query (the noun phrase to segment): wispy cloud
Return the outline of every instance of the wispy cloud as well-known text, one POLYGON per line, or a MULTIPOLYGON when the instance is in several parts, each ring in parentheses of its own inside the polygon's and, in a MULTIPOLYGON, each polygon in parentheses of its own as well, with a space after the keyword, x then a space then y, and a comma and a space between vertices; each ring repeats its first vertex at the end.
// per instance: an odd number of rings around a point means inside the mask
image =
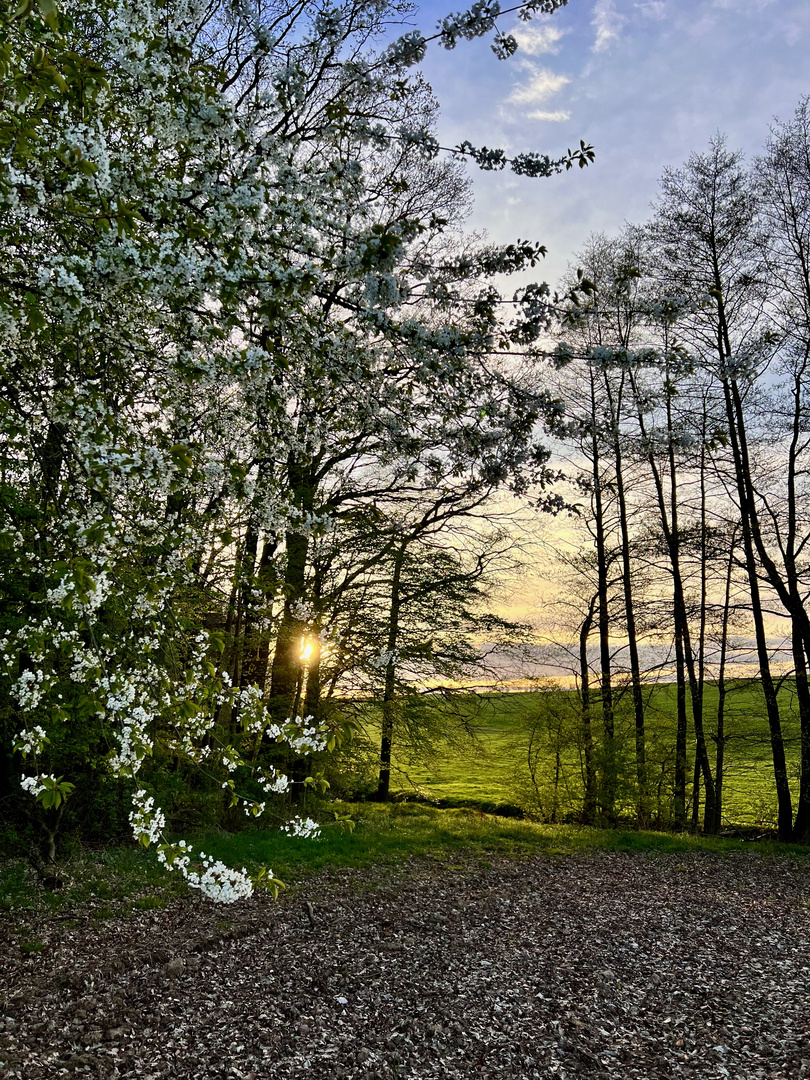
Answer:
POLYGON ((543 68, 539 68, 529 61, 525 61, 524 67, 533 73, 527 83, 514 89, 509 96, 507 100, 512 103, 521 104, 539 104, 545 101, 570 82, 570 78, 543 68))
POLYGON ((748 14, 753 10, 759 12, 764 10, 775 2, 775 0, 714 0, 713 7, 723 10, 737 10, 744 14, 748 14))
POLYGON ((635 6, 645 18, 661 21, 667 16, 667 5, 665 0, 641 0, 641 2, 636 3, 635 6))
POLYGON ((611 41, 617 39, 625 21, 625 17, 619 13, 616 9, 614 0, 596 0, 593 11, 592 23, 595 33, 595 39, 592 48, 592 52, 603 52, 609 48, 611 41))
POLYGON ((512 31, 512 36, 517 40, 519 48, 523 53, 532 56, 548 53, 554 54, 559 51, 559 41, 567 31, 557 25, 542 20, 536 23, 522 24, 512 31))
POLYGON ((564 122, 570 119, 571 113, 565 110, 550 111, 538 110, 527 113, 527 118, 535 120, 553 122, 564 122))

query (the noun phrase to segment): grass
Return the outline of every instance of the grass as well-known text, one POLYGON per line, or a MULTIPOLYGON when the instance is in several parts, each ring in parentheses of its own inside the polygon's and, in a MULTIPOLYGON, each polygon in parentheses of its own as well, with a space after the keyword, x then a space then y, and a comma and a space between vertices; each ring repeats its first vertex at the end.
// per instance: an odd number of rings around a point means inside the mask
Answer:
POLYGON ((23 858, 0 862, 0 913, 25 910, 58 912, 64 909, 89 905, 95 918, 104 919, 135 909, 147 909, 164 906, 174 896, 187 894, 187 888, 179 875, 168 875, 156 860, 155 853, 128 847, 115 847, 100 851, 77 852, 59 866, 65 880, 63 887, 55 890, 39 887, 31 870, 23 858))
POLYGON ((408 802, 384 805, 373 803, 340 804, 340 809, 352 815, 357 825, 352 833, 326 828, 320 840, 294 840, 275 832, 259 831, 252 833, 211 835, 199 838, 206 851, 230 863, 255 868, 268 863, 282 879, 297 880, 303 874, 327 866, 363 866, 394 862, 413 856, 450 860, 455 856, 480 857, 538 854, 564 856, 599 851, 655 852, 669 854, 702 851, 720 854, 754 850, 762 855, 784 854, 810 856, 810 848, 767 841, 753 842, 732 838, 617 829, 602 829, 571 825, 549 825, 486 814, 472 809, 444 809, 408 802))
MULTIPOLYGON (((807 858, 810 847, 685 834, 600 829, 567 825, 549 825, 491 815, 470 809, 442 809, 417 803, 340 803, 336 808, 351 815, 357 826, 351 832, 328 826, 316 841, 292 838, 275 829, 239 833, 209 832, 194 836, 193 845, 233 866, 244 866, 253 874, 266 864, 285 883, 297 883, 318 869, 393 864, 415 857, 454 864, 455 859, 485 865, 495 857, 540 855, 563 857, 601 851, 618 851, 672 855, 700 851, 724 855, 742 851, 807 858)), ((35 886, 21 860, 0 865, 0 904, 8 912, 53 912, 77 906, 88 906, 94 918, 101 920, 123 916, 135 911, 156 909, 189 892, 179 876, 163 871, 150 852, 129 848, 115 848, 74 858, 66 867, 68 883, 59 893, 46 893, 35 886)), ((26 948, 31 953, 38 951, 33 939, 26 948)))
POLYGON ((43 952, 45 947, 44 943, 38 939, 31 940, 21 940, 17 943, 20 949, 25 955, 33 955, 43 952))
MULTIPOLYGON (((404 791, 418 791, 432 799, 492 808, 498 805, 514 805, 516 801, 515 769, 522 758, 525 739, 525 721, 535 695, 507 694, 459 697, 451 706, 438 702, 431 707, 422 704, 413 725, 424 722, 437 733, 433 740, 432 752, 419 745, 410 753, 403 751, 402 742, 395 739, 392 786, 404 791), (451 733, 449 738, 442 735, 443 730, 451 733)), ((378 729, 373 717, 368 729, 373 742, 377 740, 378 729)))

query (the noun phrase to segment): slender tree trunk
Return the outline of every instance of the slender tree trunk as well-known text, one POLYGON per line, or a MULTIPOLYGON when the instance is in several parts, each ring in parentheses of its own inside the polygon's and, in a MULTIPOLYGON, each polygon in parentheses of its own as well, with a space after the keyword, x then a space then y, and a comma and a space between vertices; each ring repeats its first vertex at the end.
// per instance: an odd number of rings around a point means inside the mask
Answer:
POLYGON ((794 617, 792 621, 792 650, 794 661, 796 692, 799 706, 801 729, 801 767, 799 799, 793 829, 793 840, 802 843, 810 841, 810 686, 808 679, 806 640, 802 626, 798 625, 799 620, 794 617))
POLYGON ((594 619, 594 610, 597 598, 593 597, 588 612, 580 630, 579 641, 579 652, 581 691, 581 711, 585 770, 584 787, 583 822, 587 824, 593 824, 596 816, 597 802, 597 779, 595 766, 591 711, 591 701, 587 645, 594 619))
MULTIPOLYGON (((688 674, 696 742, 696 755, 706 792, 706 811, 710 821, 714 813, 714 786, 706 746, 702 714, 702 685, 698 680, 691 643, 681 566, 677 466, 670 386, 672 376, 668 366, 665 373, 667 432, 667 462, 669 474, 669 507, 666 498, 661 470, 651 447, 647 455, 654 482, 660 517, 673 577, 673 615, 676 658, 677 708, 676 751, 673 812, 676 824, 683 828, 686 824, 686 777, 687 761, 686 678, 688 674)), ((638 420, 643 440, 649 443, 640 396, 631 373, 631 384, 636 398, 638 420)))
POLYGON ((792 806, 785 759, 784 745, 777 697, 771 674, 760 594, 755 551, 756 507, 752 497, 753 487, 747 446, 744 414, 736 382, 728 370, 732 355, 731 339, 724 301, 725 292, 715 237, 710 238, 717 319, 716 336, 719 367, 732 452, 740 513, 744 556, 748 575, 761 681, 770 733, 778 808, 778 827, 780 839, 788 839, 792 831, 792 806))
MULTIPOLYGON (((803 356, 795 352, 793 426, 788 463, 788 535, 784 544, 786 584, 791 595, 792 639, 801 727, 801 773, 799 799, 794 826, 794 840, 810 842, 810 689, 807 685, 807 665, 810 660, 810 634, 806 625, 807 615, 798 586, 796 555, 807 542, 807 534, 800 540, 797 534, 797 512, 807 497, 796 485, 797 472, 806 475, 807 435, 807 376, 810 359, 810 248, 808 244, 808 190, 810 186, 810 126, 808 122, 809 101, 803 99, 792 120, 777 126, 767 147, 767 154, 758 169, 772 232, 766 255, 770 281, 787 305, 789 331, 795 348, 800 340, 803 356), (796 663, 798 650, 797 636, 802 639, 800 664, 796 663)), ((759 552, 761 536, 755 540, 759 552)))
MULTIPOLYGON (((267 698, 267 710, 270 717, 277 725, 298 717, 304 690, 303 634, 306 623, 301 617, 298 606, 306 597, 307 565, 309 549, 309 534, 290 529, 285 535, 284 609, 277 633, 270 674, 270 686, 267 698)), ((305 520, 311 517, 314 507, 314 485, 312 481, 312 464, 307 460, 301 462, 291 453, 288 462, 288 473, 294 506, 305 520)), ((306 791, 305 783, 309 767, 308 757, 299 757, 292 761, 289 772, 291 782, 290 795, 293 802, 300 803, 306 791)))
MULTIPOLYGON (((752 532, 749 497, 750 475, 747 458, 741 446, 739 420, 734 405, 731 382, 724 373, 722 381, 740 505, 743 548, 749 586, 761 683, 769 726, 778 809, 778 830, 780 838, 786 840, 790 838, 793 830, 792 805, 777 695, 771 673, 752 532)), ((726 339, 727 354, 730 358, 730 348, 726 339)), ((722 335, 720 345, 724 344, 722 335)))
MULTIPOLYGON (((298 611, 298 605, 306 596, 306 574, 309 545, 309 535, 291 529, 285 536, 286 557, 284 581, 285 606, 277 636, 271 671, 268 707, 274 722, 281 723, 292 716, 302 677, 302 633, 304 624, 298 611)), ((305 520, 311 516, 314 508, 314 487, 310 476, 311 468, 308 462, 298 462, 291 453, 288 469, 294 505, 305 520)))
POLYGON ((254 621, 252 611, 254 604, 253 593, 256 559, 258 550, 259 536, 255 524, 251 522, 247 526, 239 569, 239 610, 240 614, 239 625, 240 634, 238 644, 241 662, 239 686, 244 687, 250 684, 252 671, 251 658, 249 654, 252 643, 250 639, 254 621))
MULTIPOLYGON (((711 768, 708 755, 708 748, 704 733, 704 717, 706 656, 707 599, 708 595, 707 572, 708 559, 707 540, 707 527, 706 450, 708 437, 706 400, 704 396, 704 403, 702 419, 700 460, 700 602, 697 655, 697 673, 698 705, 696 710, 700 719, 695 729, 700 730, 703 741, 706 774, 711 775, 711 768)), ((713 790, 707 793, 704 818, 704 832, 711 834, 717 831, 717 805, 716 774, 715 772, 713 790)), ((697 815, 698 807, 696 802, 694 828, 697 828, 697 815)), ((699 791, 699 775, 695 781, 695 791, 699 791)))
POLYGON ((645 712, 638 647, 634 599, 632 583, 631 547, 626 492, 624 478, 624 463, 621 448, 620 429, 621 401, 625 378, 624 372, 615 403, 607 375, 604 380, 611 411, 616 490, 620 520, 623 594, 628 640, 634 713, 637 796, 636 814, 638 827, 643 828, 649 825, 649 796, 646 757, 645 712))
POLYGON ((769 583, 790 615, 796 691, 801 725, 801 777, 798 803, 792 838, 799 840, 810 839, 810 686, 808 682, 806 658, 810 653, 810 623, 800 586, 800 575, 796 560, 798 507, 799 495, 796 484, 798 465, 798 449, 804 425, 802 405, 802 368, 794 378, 794 404, 791 440, 789 448, 787 484, 788 504, 787 530, 781 544, 783 570, 779 569, 762 534, 751 469, 742 399, 736 381, 728 380, 727 408, 729 399, 734 412, 742 481, 741 497, 745 496, 745 509, 753 544, 769 583))
POLYGON ((382 709, 382 725, 380 755, 380 764, 377 795, 378 800, 384 802, 389 799, 392 748, 395 725, 396 709, 396 651, 399 634, 399 621, 401 605, 401 575, 407 549, 408 540, 403 540, 395 555, 391 586, 387 648, 387 659, 382 709))
MULTIPOLYGON (((674 610, 676 633, 680 632, 683 659, 688 677, 695 739, 695 772, 703 776, 706 804, 706 817, 710 822, 714 816, 714 784, 709 762, 703 723, 703 707, 702 686, 698 680, 695 665, 681 567, 681 543, 679 519, 677 469, 671 395, 667 394, 666 402, 668 433, 668 460, 670 476, 670 531, 669 542, 673 575, 674 610)), ((694 825, 697 826, 696 816, 698 804, 694 802, 694 825)), ((695 800, 699 799, 699 791, 694 796, 695 800)), ((684 804, 685 800, 685 785, 684 781, 684 804)), ((684 753, 684 770, 686 765, 684 753)))
MULTIPOLYGON (((703 414, 703 428, 701 435, 700 485, 701 497, 701 508, 700 525, 701 529, 700 588, 700 600, 697 656, 691 649, 691 640, 688 646, 694 667, 690 677, 690 683, 695 689, 692 693, 693 722, 696 735, 696 749, 693 775, 691 829, 696 833, 699 827, 699 820, 701 789, 701 778, 704 773, 711 775, 711 769, 703 722, 705 630, 706 614, 706 501, 705 478, 705 408, 703 414)), ((716 789, 706 790, 704 822, 704 831, 710 833, 714 830, 716 789)))
POLYGON ((675 627, 676 675, 676 736, 673 813, 675 825, 681 829, 685 828, 687 819, 686 810, 687 733, 686 686, 683 641, 680 627, 675 627))
POLYGON ((614 819, 617 780, 616 750, 609 633, 608 560, 605 527, 600 454, 597 429, 596 396, 594 375, 591 371, 591 441, 595 536, 597 560, 598 596, 598 622, 600 653, 600 694, 604 741, 603 780, 601 804, 602 813, 609 821, 614 819))
POLYGON ((692 794, 691 801, 692 805, 690 827, 692 832, 697 832, 699 825, 699 816, 701 789, 700 785, 701 781, 701 771, 699 758, 696 753, 694 762, 692 794))
POLYGON ((726 579, 721 635, 718 680, 718 700, 716 724, 716 764, 715 768, 716 792, 714 832, 719 832, 722 826, 722 803, 724 779, 724 755, 726 739, 725 730, 725 709, 727 692, 726 677, 726 664, 732 576, 735 558, 736 534, 732 533, 726 579))
MULTIPOLYGON (((257 603, 251 598, 245 609, 244 637, 245 641, 245 654, 242 677, 242 685, 256 685, 264 695, 267 685, 270 663, 270 631, 262 624, 267 615, 267 607, 277 586, 273 558, 277 545, 275 539, 264 542, 255 577, 255 587, 262 597, 257 603)), ((257 551, 254 547, 254 560, 257 551)))
POLYGON ((64 451, 67 434, 67 428, 64 424, 57 422, 50 422, 40 457, 40 462, 42 474, 42 500, 44 506, 54 506, 59 500, 59 483, 64 461, 64 451))
POLYGON ((293 716, 294 704, 300 681, 302 665, 301 652, 302 644, 301 640, 304 624, 296 612, 296 602, 300 600, 304 592, 306 556, 309 538, 296 534, 288 534, 286 538, 287 564, 285 583, 289 590, 277 636, 271 671, 271 682, 267 705, 275 722, 283 722, 293 716))

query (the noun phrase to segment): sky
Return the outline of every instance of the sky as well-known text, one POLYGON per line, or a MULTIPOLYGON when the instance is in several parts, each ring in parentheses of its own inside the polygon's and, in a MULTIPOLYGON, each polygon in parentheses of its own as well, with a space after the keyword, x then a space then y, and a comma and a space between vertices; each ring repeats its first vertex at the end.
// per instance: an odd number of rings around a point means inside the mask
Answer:
MULTIPOLYGON (((422 68, 442 107, 438 135, 442 145, 453 146, 466 139, 479 146, 501 147, 510 153, 537 151, 556 157, 582 140, 595 146, 596 163, 547 180, 518 177, 509 172, 483 173, 471 166, 475 204, 468 226, 501 243, 521 239, 545 243, 549 252, 542 266, 531 274, 555 284, 592 232, 617 233, 626 221, 640 223, 649 217, 664 168, 679 168, 693 152, 703 152, 718 131, 750 159, 761 152, 775 117, 790 118, 802 96, 810 93, 810 0, 572 0, 557 13, 522 23, 513 13, 499 19, 499 30, 516 34, 521 48, 510 60, 499 61, 491 51, 490 39, 459 43, 452 52, 432 44, 422 68)), ((505 614, 542 623, 548 584, 540 567, 507 602, 505 614)), ((412 22, 428 37, 441 17, 468 6, 465 0, 417 0, 412 22)), ((504 9, 515 0, 501 0, 504 9)))
MULTIPOLYGON (((422 68, 442 106, 438 135, 443 145, 453 146, 465 139, 509 152, 538 151, 555 157, 583 139, 596 147, 596 163, 547 180, 518 177, 508 172, 484 174, 471 166, 476 204, 468 227, 486 230, 492 241, 534 240, 550 249, 540 275, 554 284, 591 232, 617 233, 625 221, 640 222, 648 217, 664 167, 679 167, 693 151, 703 151, 718 130, 750 158, 761 151, 774 117, 790 118, 802 95, 810 94, 810 0, 572 0, 556 13, 523 23, 513 14, 500 17, 499 30, 515 33, 521 48, 510 60, 499 61, 491 51, 489 39, 461 43, 451 52, 432 44, 422 68)), ((426 35, 434 31, 439 18, 467 4, 424 0, 411 19, 426 35)))

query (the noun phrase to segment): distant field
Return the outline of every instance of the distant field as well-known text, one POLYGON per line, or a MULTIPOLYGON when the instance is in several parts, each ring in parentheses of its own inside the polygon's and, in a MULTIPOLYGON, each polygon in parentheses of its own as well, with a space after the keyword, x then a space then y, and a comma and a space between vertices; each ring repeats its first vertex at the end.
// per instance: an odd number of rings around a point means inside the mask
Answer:
MULTIPOLYGON (((532 810, 551 822, 570 820, 582 803, 582 751, 579 735, 578 697, 573 691, 558 690, 481 696, 465 695, 455 700, 451 708, 444 704, 420 705, 418 712, 403 719, 398 741, 395 736, 392 790, 414 793, 453 805, 510 805, 532 810), (422 729, 433 733, 432 739, 420 739, 422 729), (410 747, 405 733, 410 729, 414 739, 410 747), (448 738, 439 734, 446 727, 448 738)), ((738 680, 727 695, 724 794, 724 822, 729 825, 770 827, 775 824, 776 811, 769 734, 759 685, 751 680, 738 680)), ((646 726, 650 784, 663 818, 671 807, 674 756, 676 699, 674 684, 647 688, 646 726)), ((616 722, 620 796, 628 813, 633 805, 634 763, 634 736, 629 694, 619 700, 616 722)), ((779 697, 792 787, 798 792, 799 760, 799 725, 790 684, 783 684, 779 697)), ((717 687, 706 685, 704 721, 713 768, 716 758, 717 687)), ((379 734, 373 717, 367 733, 374 742, 379 734)), ((690 709, 689 754, 693 758, 694 746, 690 709)), ((594 723, 594 736, 600 737, 600 724, 594 723)), ((691 792, 693 760, 688 775, 691 792)))

